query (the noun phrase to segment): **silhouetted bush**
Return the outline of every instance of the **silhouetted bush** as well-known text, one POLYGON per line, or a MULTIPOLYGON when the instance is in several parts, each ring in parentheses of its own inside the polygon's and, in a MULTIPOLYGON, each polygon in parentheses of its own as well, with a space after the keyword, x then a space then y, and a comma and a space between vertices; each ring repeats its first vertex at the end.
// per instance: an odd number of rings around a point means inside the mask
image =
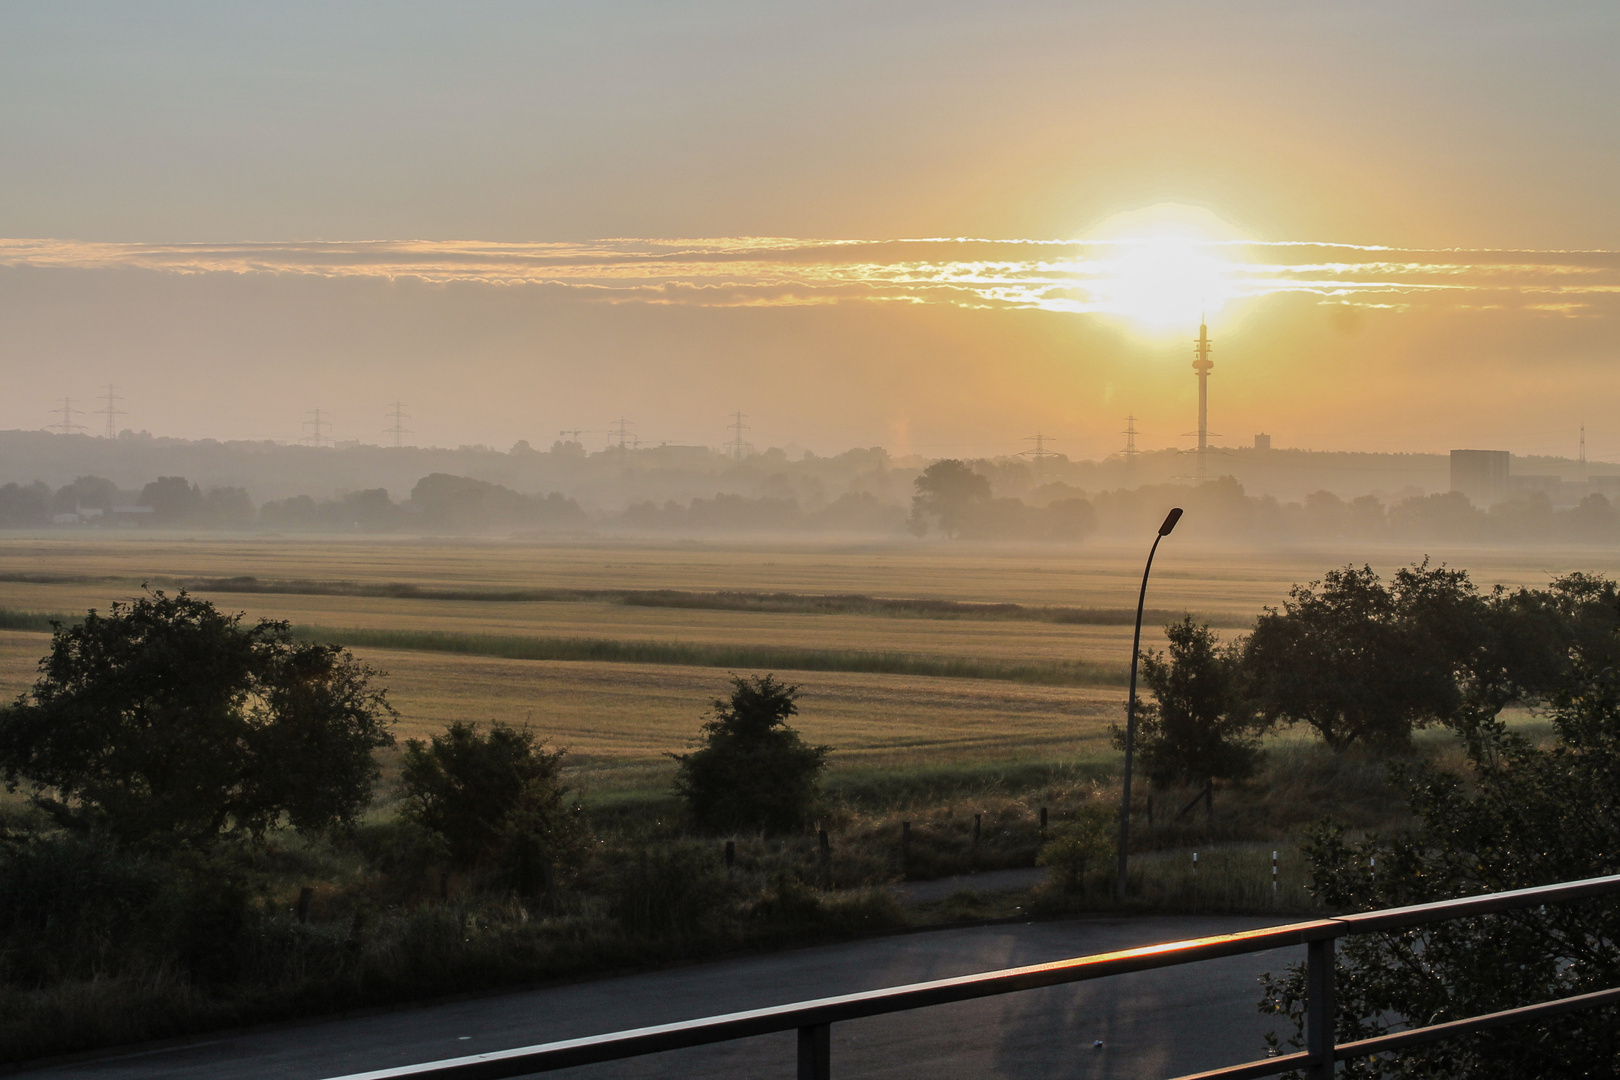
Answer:
POLYGON ((183 592, 173 598, 157 591, 70 626, 57 625, 33 689, 0 711, 0 767, 11 790, 26 784, 35 803, 64 825, 157 845, 208 844, 226 835, 259 836, 284 821, 303 831, 351 823, 369 802, 377 772, 372 751, 392 743, 385 692, 370 685, 375 672, 335 645, 293 642, 287 623, 262 620, 252 627, 183 592))
POLYGON ((532 893, 545 883, 547 861, 568 860, 577 845, 577 813, 565 800, 567 789, 559 778, 564 751, 546 751, 531 731, 495 722, 486 735, 476 725, 457 721, 430 741, 409 740, 406 744, 401 782, 407 819, 442 837, 453 864, 464 870, 500 868, 519 892, 532 893))
POLYGON ((734 676, 730 699, 714 699, 711 720, 703 726, 703 745, 687 754, 673 755, 679 764, 676 789, 701 827, 719 831, 740 829, 788 832, 805 824, 817 799, 819 779, 831 747, 809 745, 785 721, 797 713, 798 686, 782 685, 770 674, 748 678, 734 676))

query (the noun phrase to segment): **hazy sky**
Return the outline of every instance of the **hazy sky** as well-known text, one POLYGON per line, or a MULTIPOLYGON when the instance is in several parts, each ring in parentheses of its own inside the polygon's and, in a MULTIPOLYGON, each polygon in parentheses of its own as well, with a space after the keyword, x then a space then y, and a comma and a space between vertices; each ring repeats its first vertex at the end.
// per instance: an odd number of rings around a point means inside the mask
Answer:
POLYGON ((330 412, 338 437, 380 438, 387 402, 404 400, 419 441, 548 444, 560 429, 602 430, 622 414, 649 441, 722 442, 727 412, 747 411, 756 443, 836 449, 874 443, 938 454, 1014 451, 1038 428, 1075 456, 1107 453, 1131 412, 1151 445, 1177 444, 1195 423, 1188 346, 1203 308, 1218 339, 1210 423, 1232 441, 1269 430, 1281 446, 1429 450, 1464 444, 1569 453, 1583 421, 1595 454, 1620 457, 1620 214, 1620 6, 1610 3, 1069 3, 1055 4, 97 4, 0 6, 0 239, 0 426, 33 428, 117 382, 130 425, 160 434, 297 438, 310 408, 330 412))

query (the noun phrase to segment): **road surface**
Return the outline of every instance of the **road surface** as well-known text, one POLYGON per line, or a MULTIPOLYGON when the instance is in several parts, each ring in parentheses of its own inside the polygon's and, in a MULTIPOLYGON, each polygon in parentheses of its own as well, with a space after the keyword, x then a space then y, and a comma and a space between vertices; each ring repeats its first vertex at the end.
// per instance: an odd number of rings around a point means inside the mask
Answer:
MULTIPOLYGON (((358 1017, 303 1023, 28 1071, 25 1076, 56 1080, 309 1080, 894 985, 1261 926, 1277 920, 1215 916, 1107 918, 936 931, 801 950, 358 1017)), ((1151 1080, 1264 1056, 1262 1035, 1272 1024, 1257 1013, 1258 976, 1298 961, 1303 950, 1284 949, 838 1024, 832 1028, 832 1072, 835 1078, 1098 1078, 1151 1080)), ((795 1035, 789 1033, 546 1074, 576 1080, 675 1078, 789 1078, 795 1075, 795 1035)))

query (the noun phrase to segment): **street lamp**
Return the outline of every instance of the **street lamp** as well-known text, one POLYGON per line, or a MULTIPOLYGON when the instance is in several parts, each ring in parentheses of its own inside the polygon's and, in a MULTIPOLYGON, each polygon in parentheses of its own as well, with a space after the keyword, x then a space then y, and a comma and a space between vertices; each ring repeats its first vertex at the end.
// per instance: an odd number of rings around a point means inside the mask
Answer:
POLYGON ((1126 897, 1127 868, 1133 751, 1136 726, 1137 674, 1141 629, 1148 577, 1159 542, 1171 533, 1184 512, 1178 507, 1170 510, 1159 529, 1150 551, 1144 571, 1136 616, 1131 662, 1124 763, 1117 859, 1116 898, 1122 902, 1126 897))

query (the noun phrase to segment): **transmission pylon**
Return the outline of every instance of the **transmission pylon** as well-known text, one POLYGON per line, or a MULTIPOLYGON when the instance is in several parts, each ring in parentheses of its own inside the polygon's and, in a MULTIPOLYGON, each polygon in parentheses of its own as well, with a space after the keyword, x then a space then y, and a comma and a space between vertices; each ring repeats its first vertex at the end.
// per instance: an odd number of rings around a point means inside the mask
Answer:
POLYGON ((102 409, 97 410, 97 414, 105 417, 105 438, 112 439, 116 438, 116 418, 121 415, 127 415, 126 411, 116 408, 116 402, 124 399, 116 394, 117 388, 113 385, 109 384, 102 399, 107 403, 102 409))
POLYGON ((635 438, 627 421, 622 416, 609 431, 610 436, 616 436, 618 449, 623 450, 629 449, 631 443, 635 438))
POLYGON ((1036 446, 1032 449, 1024 451, 1017 455, 1030 458, 1033 462, 1032 469, 1033 477, 1038 480, 1043 462, 1047 459, 1063 457, 1060 453, 1046 449, 1045 443, 1048 438, 1038 431, 1035 435, 1026 437, 1024 441, 1033 441, 1036 446))
POLYGON ((322 410, 317 408, 311 411, 312 419, 304 422, 303 427, 311 429, 311 433, 299 440, 305 444, 317 447, 328 445, 332 441, 326 436, 323 429, 329 429, 331 423, 323 418, 322 410))
POLYGON ((738 410, 732 416, 732 423, 728 426, 734 437, 725 445, 727 450, 734 461, 740 461, 744 458, 749 447, 743 440, 743 432, 752 429, 742 421, 747 417, 738 410))
POLYGON ((402 448, 402 435, 413 433, 412 429, 403 426, 403 421, 412 417, 408 414, 403 413, 403 404, 397 401, 390 406, 391 411, 388 415, 393 421, 392 425, 384 430, 383 434, 391 434, 394 440, 393 444, 395 448, 402 448))
POLYGON ((47 429, 66 435, 86 431, 84 425, 77 423, 73 420, 74 415, 83 415, 83 411, 72 408, 71 398, 63 397, 64 405, 59 409, 51 410, 54 415, 60 415, 63 419, 56 424, 48 425, 47 429))

